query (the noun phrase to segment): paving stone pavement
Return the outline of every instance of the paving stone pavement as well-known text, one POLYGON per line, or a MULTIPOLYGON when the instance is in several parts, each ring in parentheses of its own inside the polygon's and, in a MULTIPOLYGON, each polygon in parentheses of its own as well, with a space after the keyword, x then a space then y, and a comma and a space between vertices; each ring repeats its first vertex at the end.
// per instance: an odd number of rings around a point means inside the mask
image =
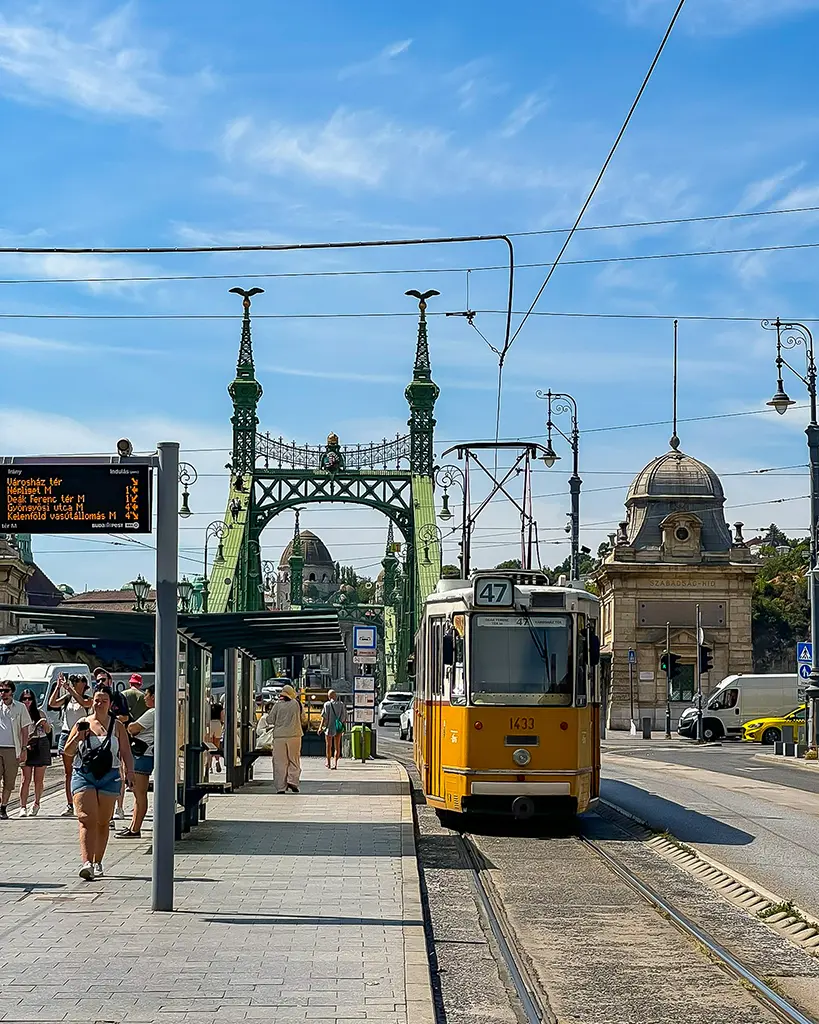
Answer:
POLYGON ((328 771, 320 759, 305 759, 301 794, 280 796, 273 791, 269 760, 257 762, 255 782, 231 795, 212 796, 207 803, 207 820, 176 846, 175 913, 150 912, 150 829, 137 841, 110 841, 103 880, 87 883, 78 878, 79 859, 75 820, 56 817, 64 807, 60 794, 47 798, 38 818, 0 821, 0 1021, 141 1024, 230 1024, 235 1021, 305 1022, 377 1021, 381 1024, 434 1024, 414 841, 411 803, 405 771, 394 762, 341 763, 338 771, 328 771))

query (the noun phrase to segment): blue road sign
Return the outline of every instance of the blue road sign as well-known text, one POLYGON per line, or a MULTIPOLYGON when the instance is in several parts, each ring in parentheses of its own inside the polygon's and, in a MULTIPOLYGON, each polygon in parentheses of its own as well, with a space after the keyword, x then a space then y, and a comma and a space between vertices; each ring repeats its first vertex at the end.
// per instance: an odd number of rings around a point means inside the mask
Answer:
POLYGON ((797 642, 797 661, 799 665, 806 664, 812 664, 812 642, 797 642))
POLYGON ((353 627, 353 646, 355 651, 376 651, 376 629, 372 626, 359 626, 357 625, 353 627))
POLYGON ((811 670, 811 665, 802 663, 798 667, 798 671, 800 679, 806 680, 810 678, 811 670))
POLYGON ((628 664, 635 664, 637 659, 636 658, 636 651, 633 649, 628 649, 628 664))

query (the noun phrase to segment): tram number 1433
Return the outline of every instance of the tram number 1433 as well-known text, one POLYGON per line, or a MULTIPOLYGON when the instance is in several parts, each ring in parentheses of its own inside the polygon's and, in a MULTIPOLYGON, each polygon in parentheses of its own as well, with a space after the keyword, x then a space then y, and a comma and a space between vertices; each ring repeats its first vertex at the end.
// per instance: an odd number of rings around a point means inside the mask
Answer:
POLYGON ((518 717, 510 717, 510 729, 515 730, 534 730, 535 726, 535 721, 533 717, 518 717))

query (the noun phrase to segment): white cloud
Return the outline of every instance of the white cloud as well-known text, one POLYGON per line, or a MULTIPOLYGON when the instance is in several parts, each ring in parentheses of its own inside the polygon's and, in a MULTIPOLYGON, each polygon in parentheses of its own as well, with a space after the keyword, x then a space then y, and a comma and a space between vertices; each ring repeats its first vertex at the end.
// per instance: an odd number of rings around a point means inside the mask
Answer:
POLYGON ((46 254, 21 254, 0 257, 0 265, 12 280, 48 281, 74 283, 94 294, 132 292, 141 287, 140 282, 126 279, 137 277, 148 277, 162 272, 153 265, 113 256, 99 256, 91 254, 46 254))
POLYGON ((413 41, 411 37, 387 45, 374 57, 368 60, 350 65, 341 69, 338 76, 340 80, 365 74, 384 75, 397 71, 395 59, 408 51, 413 41))
POLYGON ((537 93, 531 93, 509 113, 500 131, 501 138, 511 138, 518 134, 536 117, 546 108, 547 104, 537 93))
POLYGON ((58 353, 65 353, 73 358, 79 356, 120 355, 143 357, 166 356, 164 351, 150 348, 92 344, 43 338, 11 332, 0 331, 0 350, 19 352, 29 356, 40 354, 52 356, 58 353))
POLYGON ((770 202, 780 190, 782 185, 804 169, 806 163, 800 162, 784 169, 766 178, 751 183, 746 187, 738 205, 738 210, 743 211, 752 210, 757 207, 770 202))
POLYGON ((502 153, 494 155, 489 144, 479 150, 455 144, 451 133, 432 127, 409 127, 373 112, 339 108, 324 122, 291 125, 276 121, 261 127, 248 116, 229 123, 223 135, 223 151, 229 161, 246 163, 258 171, 278 176, 299 175, 336 186, 392 187, 397 189, 407 184, 415 193, 419 187, 452 192, 480 184, 493 188, 563 188, 574 183, 574 175, 509 163, 502 153))
MULTIPOLYGON (((753 28, 768 22, 782 20, 819 10, 819 0, 689 0, 680 17, 678 24, 681 30, 699 34, 718 35, 729 34, 753 28)), ((624 10, 629 20, 638 23, 668 19, 674 6, 666 0, 603 0, 604 8, 624 10)))
POLYGON ((130 6, 126 5, 107 18, 90 26, 74 25, 74 33, 49 27, 41 17, 14 21, 0 15, 0 90, 17 98, 59 100, 95 113, 155 118, 169 111, 181 83, 170 79, 160 68, 156 52, 133 44, 136 33, 132 22, 130 6))

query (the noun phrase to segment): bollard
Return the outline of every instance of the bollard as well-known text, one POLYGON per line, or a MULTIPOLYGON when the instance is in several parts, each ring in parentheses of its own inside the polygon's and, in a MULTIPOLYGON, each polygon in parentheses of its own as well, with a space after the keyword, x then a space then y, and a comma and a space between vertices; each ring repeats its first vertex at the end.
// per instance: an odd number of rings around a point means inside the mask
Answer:
POLYGON ((642 717, 642 739, 652 739, 652 721, 651 717, 642 717))
POLYGON ((783 726, 781 732, 782 734, 781 739, 784 744, 792 744, 795 742, 794 731, 795 733, 794 726, 783 726))

